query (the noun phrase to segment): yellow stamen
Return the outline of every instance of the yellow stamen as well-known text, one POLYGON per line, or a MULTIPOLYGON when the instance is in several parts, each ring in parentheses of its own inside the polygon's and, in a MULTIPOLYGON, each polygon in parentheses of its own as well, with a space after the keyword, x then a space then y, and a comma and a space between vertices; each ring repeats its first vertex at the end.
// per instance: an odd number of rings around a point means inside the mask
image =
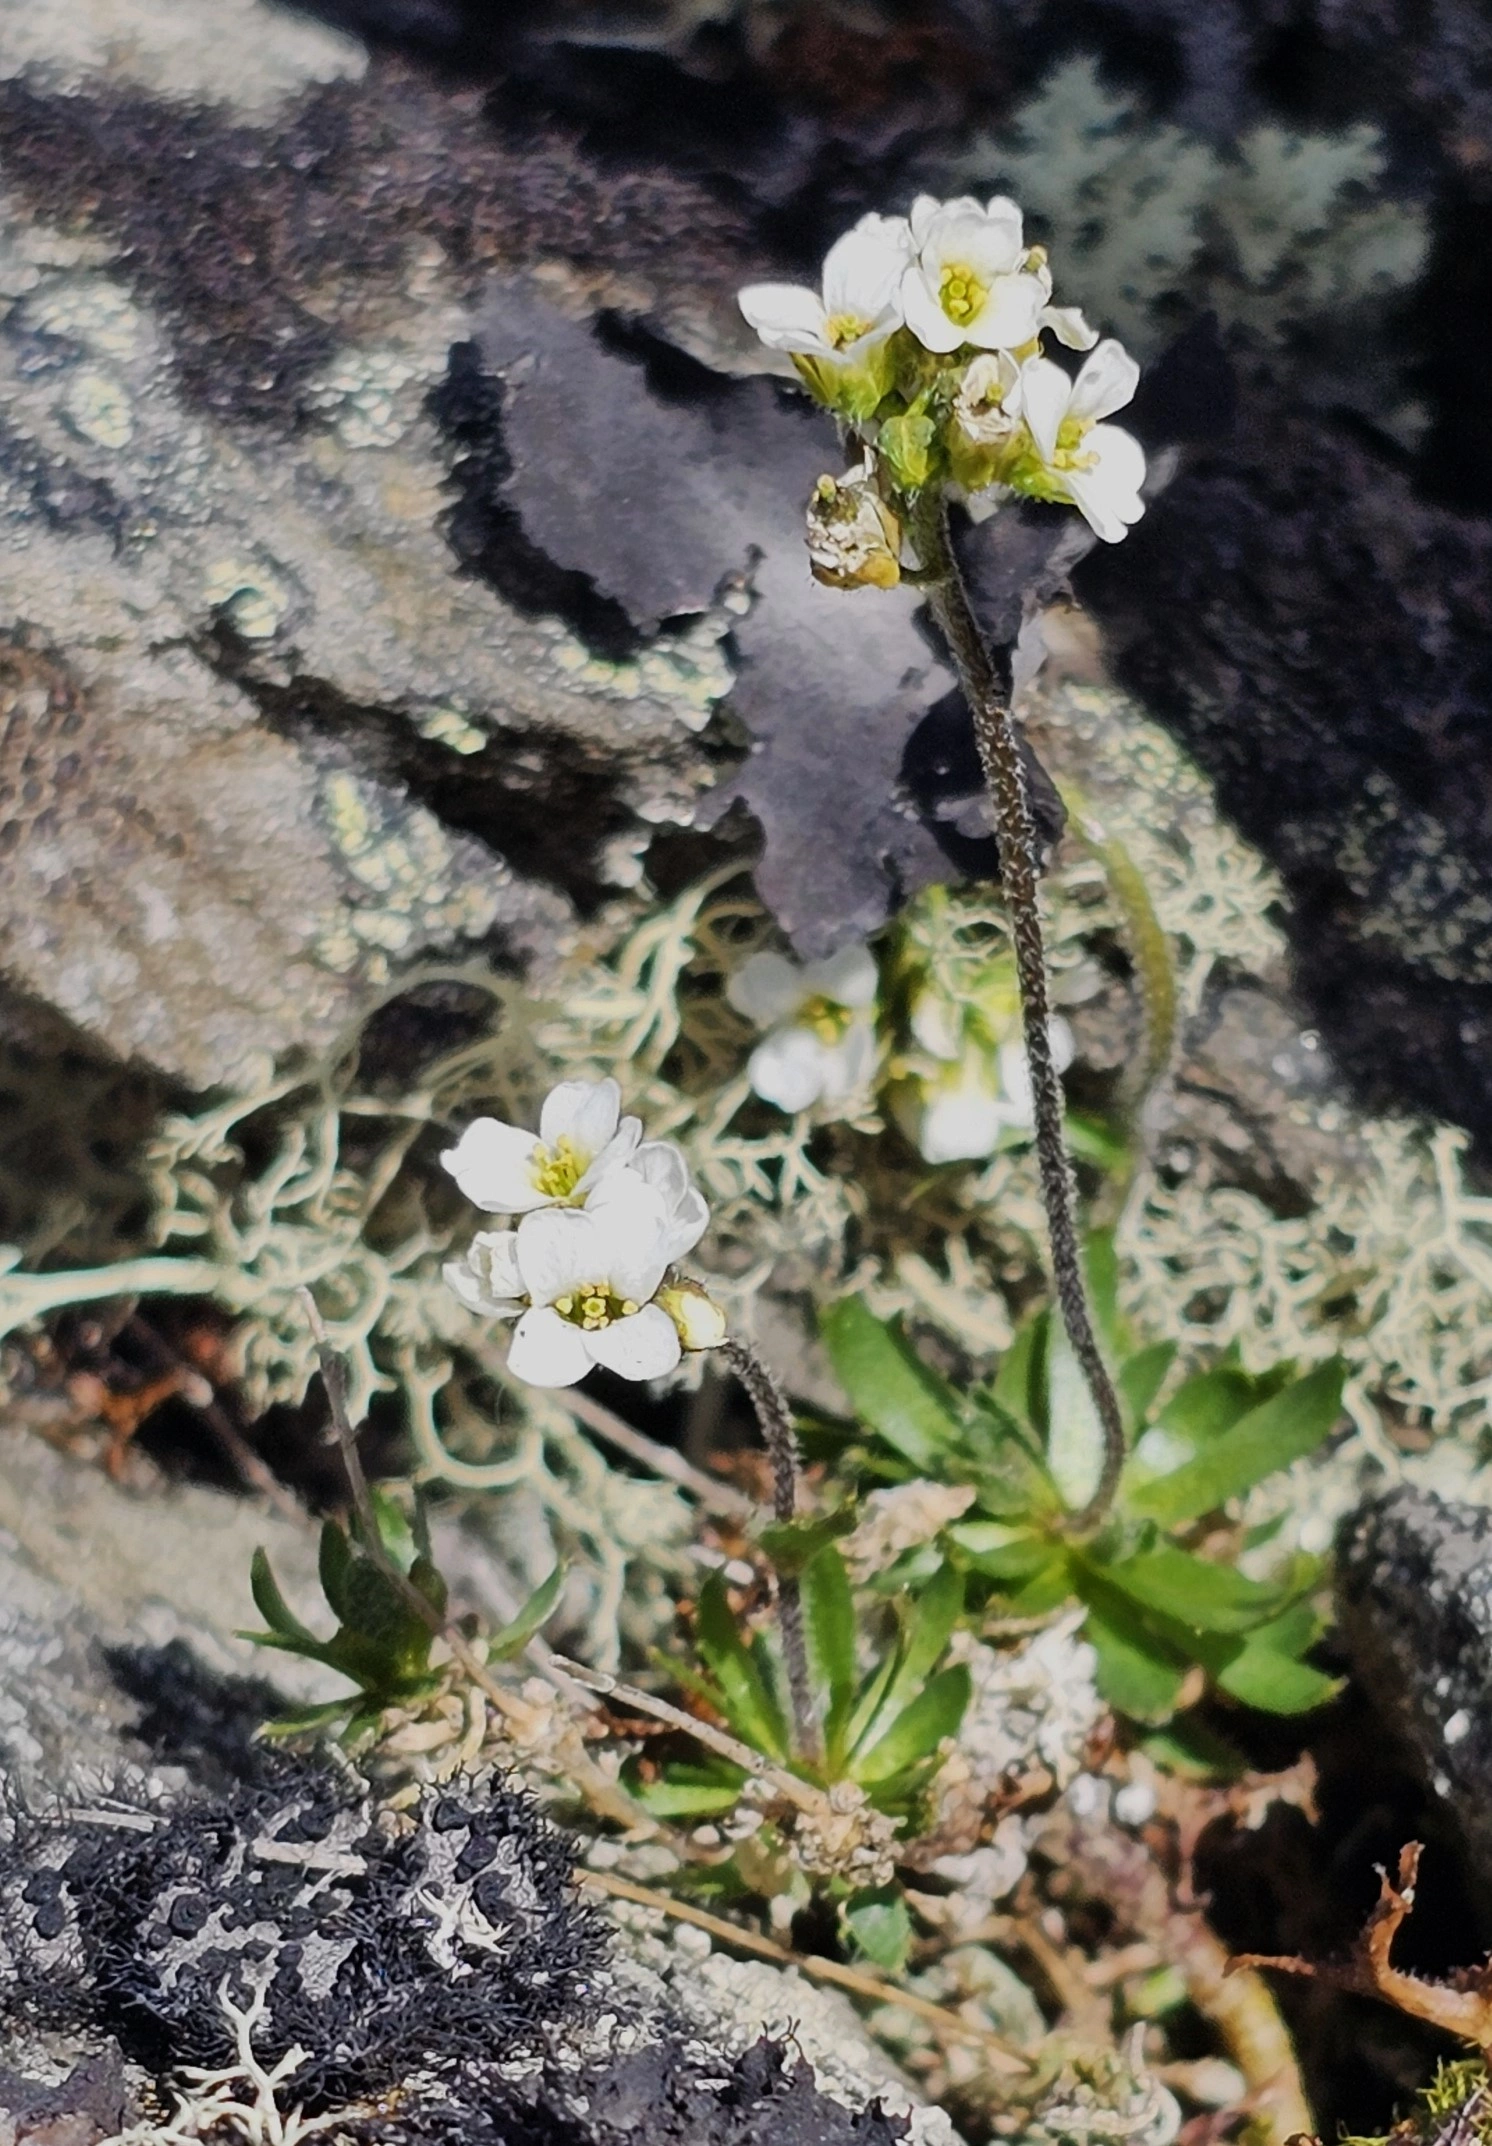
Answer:
POLYGON ((966 325, 975 318, 982 309, 988 296, 988 288, 970 267, 950 263, 944 269, 939 292, 940 305, 949 318, 960 326, 966 325))
POLYGON ((607 1280, 583 1284, 553 1302, 552 1308, 562 1317, 585 1332, 603 1331, 617 1320, 635 1315, 641 1307, 636 1301, 618 1297, 607 1280))
POLYGON ((561 1135, 550 1149, 542 1145, 535 1148, 530 1166, 531 1176, 535 1189, 548 1199, 560 1202, 568 1201, 592 1159, 578 1150, 569 1135, 561 1135))
POLYGON ((826 1046, 838 1043, 849 1029, 853 1017, 851 1010, 821 994, 816 994, 808 999, 800 1009, 794 1025, 808 1027, 826 1046))
POLYGON ((825 326, 825 335, 832 347, 838 350, 855 341, 869 330, 872 322, 852 314, 828 316, 825 326))

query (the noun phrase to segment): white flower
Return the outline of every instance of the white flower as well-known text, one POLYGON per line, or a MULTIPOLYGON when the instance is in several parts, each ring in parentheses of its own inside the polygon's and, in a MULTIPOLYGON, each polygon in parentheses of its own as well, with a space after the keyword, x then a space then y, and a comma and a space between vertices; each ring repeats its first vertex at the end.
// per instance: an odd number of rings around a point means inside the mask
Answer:
POLYGON ((620 1117, 620 1087, 610 1078, 598 1082, 564 1081, 551 1090, 542 1107, 538 1135, 490 1117, 476 1119, 440 1159, 470 1201, 484 1211, 518 1215, 547 1206, 580 1204, 609 1170, 636 1157, 642 1129, 637 1117, 620 1117))
MULTIPOLYGON (((935 1164, 983 1158, 994 1153, 1007 1129, 1027 1133, 1034 1128, 1034 1100, 1024 1044, 1013 1039, 999 1047, 993 1068, 987 1052, 971 1044, 947 1074, 927 1085, 927 1098, 917 1135, 917 1145, 927 1161, 935 1164)), ((1052 1016, 1049 1029, 1053 1059, 1059 1074, 1070 1064, 1075 1050, 1071 1030, 1061 1016, 1052 1016)))
POLYGON ((1040 254, 1030 267, 1020 209, 1006 197, 995 196, 984 206, 968 195, 943 204, 924 194, 913 203, 909 222, 917 256, 901 278, 901 305, 906 324, 930 352, 949 353, 967 344, 983 349, 1017 349, 1035 341, 1051 287, 1040 254))
POLYGON ((1101 540, 1117 543, 1144 512, 1140 494, 1146 468, 1143 450, 1127 431, 1100 421, 1133 399, 1140 368, 1116 340, 1106 339, 1090 355, 1074 381, 1052 361, 1036 357, 1023 366, 1020 390, 1022 411, 1054 496, 1067 499, 1079 508, 1101 540))
POLYGON ((876 1039, 868 1011, 875 999, 878 977, 874 959, 863 945, 850 945, 823 959, 800 966, 779 952, 755 953, 731 978, 726 992, 731 1005, 770 1032, 748 1061, 748 1077, 757 1095, 792 1114, 821 1101, 833 1104, 845 1101, 868 1083, 876 1061, 876 1039))
POLYGON ((667 1260, 673 1263, 695 1247, 708 1225, 711 1213, 705 1200, 691 1181, 688 1166, 682 1151, 672 1141, 643 1142, 625 1163, 609 1170, 585 1202, 588 1209, 596 1208, 635 1178, 655 1192, 663 1202, 665 1217, 664 1241, 667 1260))
POLYGON ((507 1364, 514 1376, 539 1387, 573 1385, 598 1364, 632 1380, 652 1379, 673 1370, 681 1358, 680 1334, 671 1316, 654 1300, 667 1273, 670 1218, 664 1195, 628 1170, 611 1175, 586 1208, 555 1206, 526 1215, 516 1230, 479 1234, 465 1260, 445 1267, 445 1280, 470 1309, 494 1317, 518 1317, 507 1364))
POLYGON ((953 405, 954 420, 967 438, 979 446, 1002 447, 1012 439, 1020 424, 1022 370, 1008 350, 978 354, 967 366, 953 405))
POLYGON ((823 268, 822 295, 806 286, 770 283, 745 287, 737 296, 741 312, 768 348, 848 367, 860 363, 871 346, 887 339, 902 323, 899 296, 901 277, 913 250, 907 219, 868 214, 830 249, 823 268))

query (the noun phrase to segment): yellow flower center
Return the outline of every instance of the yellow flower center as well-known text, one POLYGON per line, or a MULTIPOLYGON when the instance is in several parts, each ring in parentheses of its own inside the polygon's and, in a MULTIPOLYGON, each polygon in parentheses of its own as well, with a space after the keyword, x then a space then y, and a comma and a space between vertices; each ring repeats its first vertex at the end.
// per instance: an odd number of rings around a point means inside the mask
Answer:
POLYGON ((872 323, 865 318, 851 314, 840 314, 827 317, 824 334, 832 347, 838 350, 855 341, 869 330, 872 323))
POLYGON ((825 1045, 837 1044, 849 1029, 853 1016, 850 1009, 819 993, 806 1000, 797 1015, 795 1025, 809 1028, 825 1045))
POLYGON ((530 1167, 534 1188, 546 1198, 558 1202, 568 1202, 591 1159, 579 1151, 569 1135, 561 1135, 550 1149, 540 1144, 534 1151, 530 1167))
POLYGON ((1095 451, 1082 451, 1082 442, 1091 427, 1091 422, 1069 416, 1059 425, 1056 449, 1052 457, 1052 467, 1061 470, 1085 470, 1096 466, 1099 457, 1095 451))
POLYGON ((554 1301, 552 1308, 562 1317, 583 1331, 592 1332, 604 1329, 616 1320, 635 1315, 641 1307, 634 1301, 617 1297, 608 1281, 582 1283, 554 1301))
POLYGON ((963 265, 949 264, 944 268, 939 294, 940 303, 946 315, 958 325, 964 326, 978 316, 988 298, 988 286, 980 280, 973 269, 963 265))

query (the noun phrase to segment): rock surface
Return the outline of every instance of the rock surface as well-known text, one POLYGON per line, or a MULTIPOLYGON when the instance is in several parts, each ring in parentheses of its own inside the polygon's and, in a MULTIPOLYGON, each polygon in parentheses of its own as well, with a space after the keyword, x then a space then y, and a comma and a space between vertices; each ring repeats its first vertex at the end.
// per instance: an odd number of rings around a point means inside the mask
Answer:
POLYGON ((1404 1741, 1428 1784, 1441 1798, 1462 1839, 1485 1900, 1492 1900, 1492 1804, 1487 1796, 1492 1764, 1492 1509, 1446 1501, 1428 1492, 1403 1486, 1370 1503, 1344 1523, 1339 1535, 1338 1609, 1353 1668, 1378 1711, 1404 1741))
MULTIPOLYGON (((316 1625, 315 1534, 248 1501, 194 1488, 130 1493, 15 1427, 7 1427, 0 1455, 0 1776, 32 1806, 50 1809, 59 1795, 96 1799, 102 1786, 120 1786, 143 1808, 164 1810, 196 1779, 223 1791, 226 1776, 214 1773, 214 1737, 241 1733, 252 1712, 243 1679, 261 1677, 265 1660, 236 1630, 258 1622, 248 1591, 249 1557, 263 1542, 295 1611, 316 1625), (152 1695, 141 1738, 141 1705, 129 1688, 152 1695)), ((633 2049, 677 2046, 678 2062, 633 2076, 626 2094, 648 2105, 665 2131, 678 2131, 691 2104, 692 2138, 756 2138, 750 2123, 786 2121, 797 2139, 889 2141, 906 2133, 901 2121, 872 2115, 877 2099, 910 2114, 914 2102, 888 2062, 876 2054, 846 2001, 760 1962, 736 1962, 674 1932, 646 1910, 623 1910, 616 1924, 616 2003, 634 2024, 633 2049), (701 2099, 682 2051, 684 2037, 717 2055, 736 2079, 735 2100, 701 2099), (792 2035, 815 2070, 796 2083, 751 2057, 762 2037, 792 2035)), ((314 1699, 335 1688, 308 1666, 277 1655, 274 1678, 282 1693, 314 1699)), ((953 2137, 945 2116, 922 2109, 912 2120, 913 2135, 937 2144, 953 2137)), ((578 2060, 589 2064, 602 2052, 582 2037, 578 2060)), ((572 2135, 608 2139, 613 2134, 598 2116, 596 2130, 572 2135)), ((625 2097, 620 2074, 607 2092, 625 2097)), ((53 2047, 54 2062, 77 2052, 53 2047)))

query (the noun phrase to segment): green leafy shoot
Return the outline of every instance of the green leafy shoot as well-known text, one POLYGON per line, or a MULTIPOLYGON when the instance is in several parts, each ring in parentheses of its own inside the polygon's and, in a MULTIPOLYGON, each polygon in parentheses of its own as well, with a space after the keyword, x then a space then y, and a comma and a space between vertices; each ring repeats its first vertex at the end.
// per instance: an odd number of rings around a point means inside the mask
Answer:
POLYGON ((1102 1460, 1101 1433, 1060 1325, 1045 1308, 1023 1323, 989 1387, 963 1395, 921 1363, 908 1338, 853 1299, 834 1306, 823 1323, 829 1353, 862 1427, 869 1476, 883 1473, 876 1450, 939 1482, 973 1485, 976 1502, 939 1540, 980 1596, 1007 1615, 1038 1616, 1076 1600, 1087 1606, 1085 1635, 1097 1649, 1099 1688, 1115 1709, 1142 1723, 1162 1725, 1206 1688, 1261 1711, 1295 1715, 1323 1704, 1338 1687, 1304 1658, 1322 1630, 1313 1602, 1323 1586, 1321 1562, 1299 1556, 1267 1582, 1247 1578, 1231 1561, 1196 1548, 1233 1500, 1318 1448, 1340 1421, 1343 1369, 1337 1360, 1298 1375, 1289 1364, 1251 1375, 1232 1357, 1166 1391, 1175 1353, 1172 1343, 1135 1344, 1118 1312, 1112 1243, 1102 1236, 1089 1242, 1087 1264, 1096 1317, 1126 1414, 1129 1454, 1112 1511, 1098 1536, 1078 1541, 1067 1523, 1089 1498, 1102 1460))
MULTIPOLYGON (((888 1813, 909 1816, 939 1763, 943 1741, 956 1734, 971 1695, 967 1669, 943 1665, 963 1605, 964 1579, 951 1563, 943 1562, 927 1586, 888 1609, 884 1599, 854 1588, 839 1550, 829 1543, 802 1568, 800 1582, 822 1749, 815 1762, 792 1757, 784 1671, 775 1638, 743 1636, 721 1575, 711 1573, 701 1590, 694 1632, 697 1664, 667 1663, 678 1683, 712 1708, 742 1744, 824 1788, 850 1781, 864 1790, 871 1804, 888 1813)), ((656 1816, 700 1815, 731 1810, 745 1781, 743 1770, 723 1759, 668 1765, 658 1780, 633 1780, 634 1793, 656 1816)))
MULTIPOLYGON (((412 1524, 392 1497, 375 1489, 371 1496, 382 1556, 367 1542, 355 1516, 350 1527, 329 1519, 321 1530, 318 1570, 323 1597, 338 1623, 330 1639, 320 1639, 290 1610, 263 1549, 256 1549, 251 1566, 251 1591, 267 1630, 242 1633, 256 1645, 287 1652, 338 1672, 356 1688, 349 1695, 289 1714, 266 1726, 264 1735, 282 1740, 335 1729, 344 1745, 358 1744, 374 1732, 386 1709, 413 1705, 441 1690, 444 1671, 432 1665, 431 1654, 447 1604, 447 1586, 432 1557, 425 1508, 417 1498, 412 1524), (390 1575, 388 1564, 403 1574, 410 1587, 429 1605, 430 1617, 422 1616, 390 1575)), ((555 1608, 566 1576, 558 1566, 507 1626, 486 1641, 488 1659, 507 1659, 521 1650, 555 1608)))

